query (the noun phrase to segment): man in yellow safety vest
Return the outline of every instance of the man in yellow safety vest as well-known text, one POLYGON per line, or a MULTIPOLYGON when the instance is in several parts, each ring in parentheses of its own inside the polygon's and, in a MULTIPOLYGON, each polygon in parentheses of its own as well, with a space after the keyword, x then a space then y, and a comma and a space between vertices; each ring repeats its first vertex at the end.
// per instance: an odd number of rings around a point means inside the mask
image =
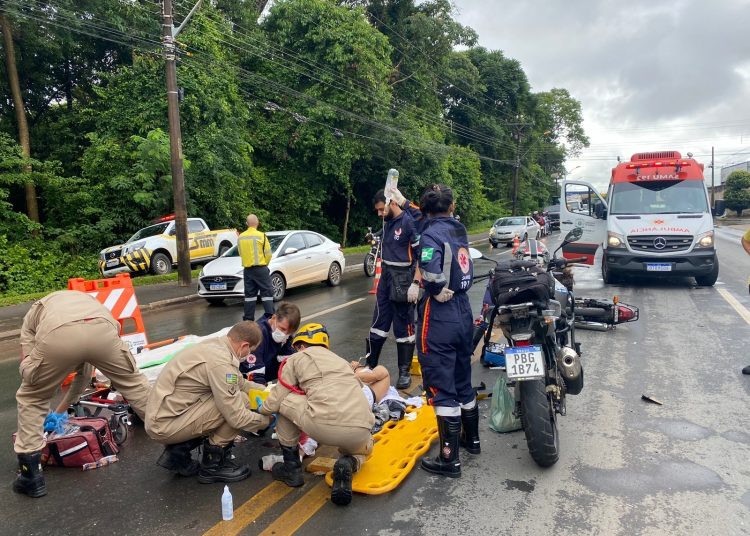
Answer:
POLYGON ((269 242, 265 234, 257 230, 259 223, 258 217, 254 213, 247 216, 247 230, 239 235, 238 248, 244 270, 243 274, 244 280, 244 311, 243 320, 254 320, 256 300, 259 292, 265 312, 269 316, 275 312, 272 284, 268 267, 272 254, 269 242))

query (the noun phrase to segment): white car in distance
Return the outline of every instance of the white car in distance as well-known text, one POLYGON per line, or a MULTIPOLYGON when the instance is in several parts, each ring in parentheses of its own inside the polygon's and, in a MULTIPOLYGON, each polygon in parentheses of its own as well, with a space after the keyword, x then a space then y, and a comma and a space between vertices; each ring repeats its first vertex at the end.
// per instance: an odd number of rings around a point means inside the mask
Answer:
MULTIPOLYGON (((272 251, 272 258, 269 265, 274 301, 282 300, 287 289, 315 282, 325 282, 330 286, 339 286, 345 267, 345 258, 339 244, 318 233, 304 230, 266 232, 272 251)), ((234 246, 221 257, 212 261, 205 265, 199 276, 198 294, 212 304, 218 304, 229 298, 244 298, 243 268, 238 251, 238 246, 234 246)))

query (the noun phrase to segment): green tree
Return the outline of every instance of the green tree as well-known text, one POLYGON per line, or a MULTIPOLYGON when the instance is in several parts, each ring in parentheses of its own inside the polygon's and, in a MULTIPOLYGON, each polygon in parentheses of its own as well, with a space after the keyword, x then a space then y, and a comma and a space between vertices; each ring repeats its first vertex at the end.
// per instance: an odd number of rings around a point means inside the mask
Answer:
POLYGON ((750 172, 742 170, 738 170, 731 173, 727 178, 725 185, 725 191, 724 198, 727 208, 736 212, 738 216, 742 216, 742 213, 745 209, 750 208, 750 172))

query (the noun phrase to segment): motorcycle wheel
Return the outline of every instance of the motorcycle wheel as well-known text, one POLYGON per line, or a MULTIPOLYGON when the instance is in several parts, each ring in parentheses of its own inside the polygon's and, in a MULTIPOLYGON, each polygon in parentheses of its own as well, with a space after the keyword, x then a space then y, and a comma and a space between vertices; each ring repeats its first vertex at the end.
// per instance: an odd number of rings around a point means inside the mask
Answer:
POLYGON ((559 458, 559 437, 557 427, 557 418, 543 380, 529 380, 520 382, 520 398, 522 422, 530 455, 537 464, 542 467, 549 467, 555 464, 559 458))
POLYGON ((363 265, 364 273, 367 277, 371 277, 375 276, 376 262, 375 254, 369 253, 365 256, 363 265))

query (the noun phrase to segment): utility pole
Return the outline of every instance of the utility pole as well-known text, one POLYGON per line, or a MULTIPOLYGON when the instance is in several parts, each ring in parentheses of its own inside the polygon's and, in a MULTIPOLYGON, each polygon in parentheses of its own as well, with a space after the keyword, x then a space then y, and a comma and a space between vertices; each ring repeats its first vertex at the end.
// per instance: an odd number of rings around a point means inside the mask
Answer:
MULTIPOLYGON (((187 226, 187 217, 182 149, 177 80, 176 75, 176 51, 175 40, 176 34, 173 22, 173 13, 172 0, 163 0, 162 23, 162 41, 164 48, 168 105, 168 114, 171 160, 171 168, 175 217, 178 278, 178 286, 186 287, 191 285, 191 272, 187 226)), ((178 31, 185 25, 185 21, 178 31)), ((199 4, 190 13, 195 11, 199 4)))
POLYGON ((520 123, 516 131, 517 145, 516 157, 514 164, 515 169, 514 170, 512 198, 512 214, 513 216, 517 215, 518 194, 519 184, 520 162, 521 136, 521 128, 520 123))
POLYGON ((715 168, 714 157, 714 148, 712 145, 711 168, 711 212, 713 215, 715 208, 715 193, 714 172, 715 168))

